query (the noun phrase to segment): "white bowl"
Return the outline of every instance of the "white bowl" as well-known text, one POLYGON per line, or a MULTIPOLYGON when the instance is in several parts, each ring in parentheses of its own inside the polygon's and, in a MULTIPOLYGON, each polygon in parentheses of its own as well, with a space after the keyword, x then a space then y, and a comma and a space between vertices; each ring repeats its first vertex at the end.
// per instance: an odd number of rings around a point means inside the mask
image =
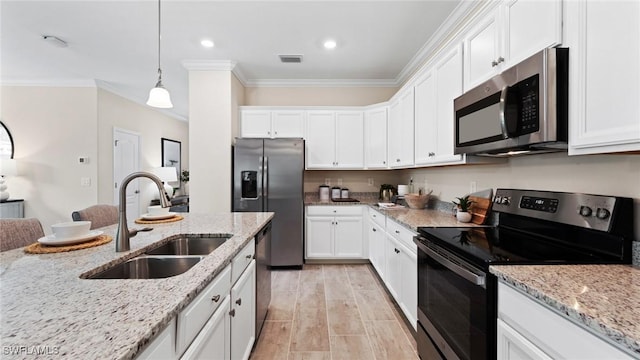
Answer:
POLYGON ((91 221, 75 221, 69 222, 55 224, 51 225, 51 227, 56 239, 60 239, 73 238, 81 236, 88 234, 91 226, 91 221))
POLYGON ((161 205, 156 205, 152 206, 149 206, 147 210, 148 210, 148 215, 155 216, 161 215, 165 215, 169 213, 170 209, 169 207, 163 208, 162 209, 161 205))

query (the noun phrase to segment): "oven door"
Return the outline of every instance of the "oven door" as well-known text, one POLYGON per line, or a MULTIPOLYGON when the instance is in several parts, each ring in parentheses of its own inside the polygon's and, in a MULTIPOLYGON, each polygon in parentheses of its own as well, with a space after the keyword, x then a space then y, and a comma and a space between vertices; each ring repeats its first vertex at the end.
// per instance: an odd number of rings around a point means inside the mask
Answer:
MULTIPOLYGON (((419 333, 424 329, 427 336, 417 336, 422 341, 431 340, 432 346, 419 345, 419 350, 436 347, 443 358, 470 360, 491 359, 495 358, 495 335, 493 335, 495 318, 495 298, 490 295, 492 291, 487 289, 487 281, 492 281, 492 277, 425 238, 420 237, 415 241, 418 245, 418 311, 419 333)), ((419 355, 425 360, 433 356, 426 353, 419 355)))

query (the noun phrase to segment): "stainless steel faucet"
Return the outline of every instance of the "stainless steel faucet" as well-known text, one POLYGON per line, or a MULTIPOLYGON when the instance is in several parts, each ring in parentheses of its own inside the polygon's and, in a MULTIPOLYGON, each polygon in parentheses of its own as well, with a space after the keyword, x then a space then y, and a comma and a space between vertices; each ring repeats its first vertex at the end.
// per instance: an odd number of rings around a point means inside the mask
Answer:
POLYGON ((126 207, 126 186, 134 179, 140 177, 146 177, 155 182, 160 193, 160 200, 162 208, 170 207, 171 203, 165 191, 161 180, 153 174, 145 172, 135 172, 124 178, 120 186, 119 197, 119 216, 118 227, 116 237, 116 252, 130 251, 130 238, 135 236, 139 230, 134 230, 130 231, 127 224, 126 207))

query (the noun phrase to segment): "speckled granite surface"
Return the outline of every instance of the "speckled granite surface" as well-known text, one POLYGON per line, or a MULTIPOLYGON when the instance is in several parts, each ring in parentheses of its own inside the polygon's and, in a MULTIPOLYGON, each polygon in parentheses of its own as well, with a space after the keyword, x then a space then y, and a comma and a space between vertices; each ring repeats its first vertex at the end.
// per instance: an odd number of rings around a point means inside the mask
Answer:
POLYGON ((599 336, 607 338, 616 344, 640 357, 640 298, 640 269, 631 266, 619 265, 554 265, 548 266, 532 265, 530 266, 491 266, 490 271, 503 281, 512 285, 565 316, 584 326, 599 336))
POLYGON ((350 192, 349 197, 355 199, 359 200, 361 202, 334 202, 330 200, 328 201, 320 201, 319 197, 317 192, 305 192, 304 205, 331 205, 340 206, 377 204, 379 200, 378 199, 378 193, 374 192, 350 192))
POLYGON ((374 209, 384 214, 412 231, 417 232, 417 227, 477 227, 478 225, 471 223, 464 223, 457 221, 456 217, 450 212, 445 212, 437 210, 427 209, 420 210, 407 208, 395 209, 381 209, 374 205, 369 205, 374 209))
MULTIPOLYGON (((230 213, 226 214, 183 214, 185 219, 178 222, 155 225, 153 231, 139 234, 131 240, 131 252, 115 253, 115 241, 98 247, 65 253, 41 255, 29 255, 18 249, 0 253, 0 326, 2 358, 15 358, 126 359, 132 358, 217 275, 272 217, 273 213, 230 213), (141 254, 150 245, 178 234, 225 234, 235 235, 187 272, 171 278, 151 280, 87 280, 79 276, 94 274, 106 265, 118 263, 141 254), (27 347, 13 356, 8 354, 10 347, 27 347), (40 355, 33 353, 38 349, 44 349, 40 355)), ((116 224, 100 229, 115 237, 116 224)))

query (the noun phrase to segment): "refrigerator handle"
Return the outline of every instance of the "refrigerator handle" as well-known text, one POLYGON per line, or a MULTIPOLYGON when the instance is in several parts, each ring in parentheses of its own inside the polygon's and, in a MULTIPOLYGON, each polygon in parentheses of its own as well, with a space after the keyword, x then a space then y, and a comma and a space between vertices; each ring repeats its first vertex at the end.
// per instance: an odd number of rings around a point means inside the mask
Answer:
MULTIPOLYGON (((268 166, 269 168, 268 161, 269 157, 264 157, 264 169, 263 173, 264 179, 264 188, 263 192, 264 194, 265 202, 268 202, 269 182, 269 171, 268 166)), ((268 204, 269 203, 265 204, 265 209, 268 209, 268 204)))

